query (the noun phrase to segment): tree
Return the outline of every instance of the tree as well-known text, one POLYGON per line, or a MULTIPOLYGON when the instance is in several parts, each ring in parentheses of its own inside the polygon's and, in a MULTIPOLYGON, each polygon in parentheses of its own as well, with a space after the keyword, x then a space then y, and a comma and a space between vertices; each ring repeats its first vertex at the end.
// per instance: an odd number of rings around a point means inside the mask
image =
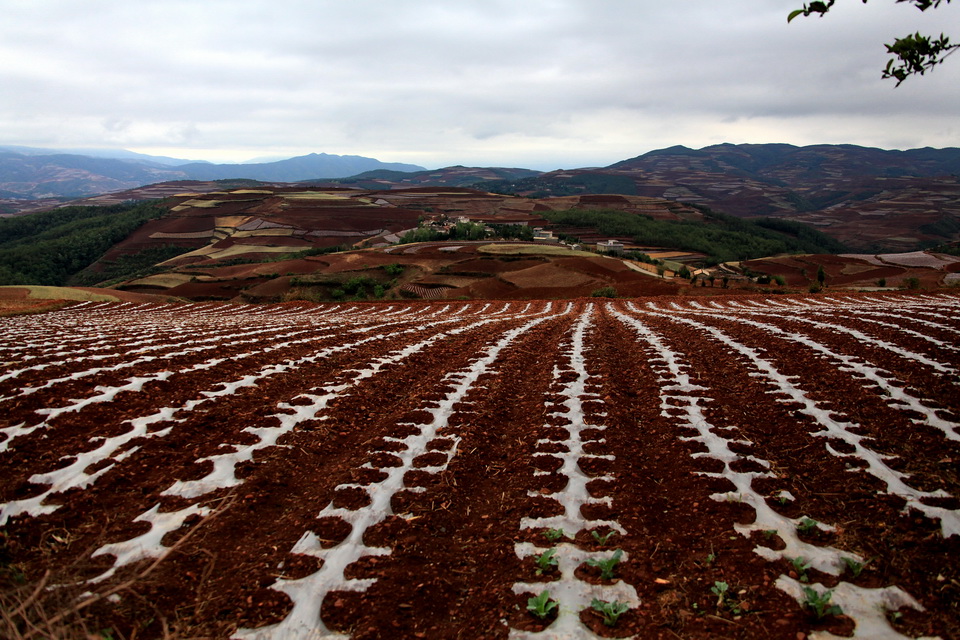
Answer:
MULTIPOLYGON (((908 77, 916 74, 920 75, 940 64, 960 46, 949 42, 949 38, 941 33, 939 38, 918 33, 895 39, 894 44, 885 44, 887 51, 895 56, 888 61, 881 78, 895 78, 898 86, 908 77)), ((824 15, 835 5, 836 0, 806 2, 802 9, 792 11, 788 16, 788 23, 800 15, 807 16, 814 14, 824 15)), ((898 3, 909 2, 922 11, 932 8, 937 9, 942 3, 948 3, 952 0, 894 0, 898 3)), ((864 4, 868 1, 862 0, 864 4)))

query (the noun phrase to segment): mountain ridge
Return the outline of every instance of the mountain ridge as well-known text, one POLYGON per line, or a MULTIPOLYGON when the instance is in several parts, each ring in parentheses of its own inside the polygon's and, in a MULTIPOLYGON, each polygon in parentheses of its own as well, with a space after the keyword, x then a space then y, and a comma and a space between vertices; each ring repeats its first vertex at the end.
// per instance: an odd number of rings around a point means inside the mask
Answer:
POLYGON ((217 164, 194 162, 172 166, 152 160, 112 158, 66 153, 19 153, 0 146, 0 198, 30 200, 44 198, 77 198, 130 189, 158 182, 185 180, 249 179, 265 181, 288 182, 319 178, 341 178, 376 169, 411 171, 425 171, 425 167, 404 163, 387 163, 373 158, 314 153, 274 162, 243 164, 217 164))

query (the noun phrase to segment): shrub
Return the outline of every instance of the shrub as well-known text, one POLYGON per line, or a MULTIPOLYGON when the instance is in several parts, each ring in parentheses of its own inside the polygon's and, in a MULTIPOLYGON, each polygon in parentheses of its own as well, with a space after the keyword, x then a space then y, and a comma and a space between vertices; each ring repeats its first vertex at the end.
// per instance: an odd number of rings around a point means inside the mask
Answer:
POLYGON ((911 290, 918 290, 920 287, 920 283, 919 278, 915 277, 909 277, 904 279, 901 285, 901 288, 911 290))
POLYGON ((612 286, 606 286, 595 290, 591 293, 591 297, 606 298, 617 298, 618 294, 617 290, 612 286))

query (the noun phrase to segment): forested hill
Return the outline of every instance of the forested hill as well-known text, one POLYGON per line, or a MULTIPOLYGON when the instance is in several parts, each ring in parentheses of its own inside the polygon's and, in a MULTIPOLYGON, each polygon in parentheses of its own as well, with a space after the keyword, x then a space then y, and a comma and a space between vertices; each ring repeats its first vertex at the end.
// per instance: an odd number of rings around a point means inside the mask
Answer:
POLYGON ((603 168, 560 170, 510 181, 490 181, 475 186, 495 192, 536 198, 601 193, 648 196, 704 206, 733 216, 786 218, 811 224, 858 251, 907 251, 960 240, 960 148, 894 151, 845 145, 818 145, 803 147, 781 144, 732 145, 723 143, 697 150, 679 146, 653 151, 603 168))
POLYGON ((704 254, 708 257, 705 263, 713 265, 721 262, 747 260, 751 256, 768 256, 792 253, 822 254, 843 252, 847 249, 842 243, 805 224, 773 218, 742 219, 701 208, 704 218, 700 221, 674 220, 658 220, 647 216, 607 209, 593 210, 575 209, 563 211, 541 212, 542 216, 554 224, 574 233, 578 229, 595 229, 605 236, 627 238, 637 245, 655 247, 670 247, 704 254))
MULTIPOLYGON (((160 217, 167 210, 153 203, 144 203, 97 207, 70 207, 13 218, 0 219, 0 285, 26 284, 61 285, 72 283, 72 278, 103 255, 117 243, 126 238, 148 220, 160 217)), ((153 255, 142 258, 156 262, 164 259, 153 255)))
POLYGON ((507 237, 485 232, 485 225, 495 226, 499 215, 507 222, 522 218, 566 234, 618 237, 638 245, 701 253, 708 263, 756 258, 785 253, 829 253, 844 250, 840 244, 806 225, 775 219, 746 220, 650 198, 620 199, 622 208, 598 208, 591 198, 533 202, 520 198, 494 198, 488 193, 466 189, 439 191, 418 189, 382 192, 381 199, 399 198, 408 208, 399 208, 385 200, 375 205, 365 192, 317 190, 317 197, 294 187, 283 191, 241 189, 195 200, 189 194, 165 201, 107 206, 70 207, 0 220, 0 285, 90 285, 128 280, 166 271, 173 267, 157 265, 181 254, 193 251, 223 238, 214 232, 218 212, 242 214, 251 226, 267 224, 267 235, 255 237, 258 231, 243 231, 224 255, 247 262, 277 261, 301 252, 334 249, 334 244, 345 242, 342 234, 320 243, 320 236, 335 222, 338 227, 390 224, 394 231, 416 227, 418 217, 463 215, 465 208, 474 208, 484 223, 474 225, 484 238, 507 237), (194 232, 166 232, 157 225, 168 224, 194 232), (147 222, 156 233, 136 232, 147 222), (209 227, 209 236, 196 232, 205 224, 209 227), (274 233, 279 228, 289 228, 288 235, 274 233), (318 247, 303 239, 319 241, 318 247))

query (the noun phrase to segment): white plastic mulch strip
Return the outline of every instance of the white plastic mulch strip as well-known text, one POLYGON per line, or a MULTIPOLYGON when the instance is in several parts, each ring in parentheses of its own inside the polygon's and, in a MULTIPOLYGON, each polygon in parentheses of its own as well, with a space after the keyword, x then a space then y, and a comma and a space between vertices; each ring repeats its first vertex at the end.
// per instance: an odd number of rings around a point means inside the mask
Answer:
POLYGON ((942 490, 930 492, 918 490, 906 484, 907 475, 890 468, 885 461, 890 457, 875 452, 863 444, 871 438, 854 433, 859 425, 833 418, 831 410, 821 408, 787 377, 780 372, 768 361, 760 357, 757 351, 738 342, 720 330, 685 317, 664 314, 663 316, 675 322, 685 324, 711 336, 748 360, 754 369, 789 402, 801 405, 799 412, 810 417, 822 428, 811 435, 816 437, 835 438, 844 442, 854 449, 850 454, 840 453, 827 444, 827 451, 840 458, 855 457, 867 464, 863 470, 886 484, 886 493, 902 497, 906 502, 905 509, 915 509, 931 520, 939 520, 943 537, 960 534, 960 511, 928 505, 921 501, 925 498, 940 498, 951 497, 942 490))
MULTIPOLYGON (((829 604, 839 606, 844 614, 855 620, 856 626, 851 636, 837 636, 828 632, 814 632, 807 636, 813 640, 841 640, 841 638, 860 638, 864 640, 914 640, 908 636, 902 635, 890 626, 886 615, 888 611, 896 611, 903 607, 908 607, 921 611, 925 610, 914 598, 897 586, 892 586, 874 589, 861 587, 845 582, 840 582, 835 588, 829 589, 818 583, 806 585, 782 574, 775 583, 777 587, 795 599, 802 607, 808 598, 803 589, 808 589, 821 596, 830 591, 829 604)), ((932 638, 922 637, 915 640, 936 640, 932 638)))
MULTIPOLYGON (((581 433, 585 430, 605 431, 606 425, 588 423, 582 401, 598 398, 597 394, 586 391, 591 379, 585 363, 585 338, 593 323, 594 306, 587 306, 572 329, 563 353, 567 357, 564 366, 554 368, 554 384, 562 401, 547 404, 555 409, 549 415, 553 420, 565 424, 544 426, 564 432, 564 440, 542 439, 539 444, 561 445, 567 450, 556 453, 538 453, 534 455, 551 456, 561 460, 561 467, 555 472, 567 479, 564 488, 548 495, 563 507, 563 514, 551 517, 521 518, 520 529, 544 529, 556 531, 558 535, 574 537, 578 532, 589 529, 623 535, 627 532, 618 522, 609 520, 590 520, 581 515, 581 506, 589 504, 611 504, 612 497, 594 498, 587 489, 587 483, 594 479, 611 480, 611 476, 590 477, 579 466, 580 459, 600 457, 613 460, 613 455, 596 456, 584 453, 581 433), (569 383, 559 381, 566 375, 575 375, 569 383)), ((641 603, 634 587, 620 580, 608 585, 586 583, 574 575, 577 567, 590 560, 601 561, 609 559, 616 551, 586 551, 568 542, 559 542, 550 548, 524 542, 515 544, 515 551, 520 559, 543 554, 552 548, 555 553, 559 578, 550 582, 517 583, 513 585, 513 593, 538 595, 545 589, 557 604, 558 617, 542 632, 529 632, 511 629, 509 637, 519 639, 548 638, 599 638, 580 621, 579 614, 595 599, 607 602, 620 602, 634 609, 641 603)), ((627 561, 629 556, 621 551, 620 561, 627 561)), ((529 491, 530 496, 541 496, 541 492, 529 491)), ((545 475, 549 472, 537 472, 536 475, 545 475)))
MULTIPOLYGON (((687 372, 688 366, 682 362, 677 354, 668 348, 659 335, 636 318, 612 310, 614 315, 634 330, 656 354, 653 364, 660 373, 663 416, 677 419, 678 425, 696 430, 697 436, 682 439, 700 442, 709 450, 692 456, 713 458, 724 462, 724 471, 717 473, 702 473, 708 476, 725 478, 735 485, 736 491, 711 495, 713 499, 720 501, 734 499, 753 508, 756 515, 755 521, 749 525, 735 524, 735 529, 748 538, 752 532, 774 530, 784 543, 785 549, 778 551, 762 546, 755 546, 754 552, 770 561, 799 558, 813 568, 834 575, 839 575, 845 566, 845 559, 857 562, 864 561, 859 555, 826 546, 812 545, 799 539, 797 526, 803 518, 790 519, 776 513, 752 487, 752 479, 758 477, 776 477, 772 472, 736 472, 729 467, 736 459, 745 457, 769 469, 770 462, 751 456, 741 456, 729 448, 729 443, 752 444, 748 441, 723 438, 703 414, 700 403, 709 401, 706 388, 691 382, 687 372)), ((911 596, 897 586, 874 589, 865 588, 841 581, 832 593, 832 603, 841 606, 844 613, 856 622, 855 637, 883 640, 902 640, 906 638, 890 626, 885 613, 907 606, 923 611, 922 606, 911 596)), ((804 586, 821 594, 827 589, 818 583, 804 585, 782 574, 775 585, 803 604, 807 596, 802 591, 804 586)), ((831 634, 820 633, 811 637, 834 638, 831 634)))
MULTIPOLYGON (((177 416, 194 410, 199 406, 224 396, 233 395, 241 389, 256 386, 257 382, 275 375, 285 373, 329 356, 333 353, 354 348, 361 345, 385 338, 388 334, 375 334, 354 342, 331 347, 296 360, 261 368, 257 373, 229 382, 216 383, 216 389, 200 392, 200 398, 189 401, 179 407, 164 407, 152 414, 129 420, 132 429, 122 434, 108 438, 92 438, 99 443, 94 449, 76 454, 72 463, 52 471, 33 475, 30 479, 32 483, 49 485, 45 491, 36 496, 0 504, 0 525, 5 524, 9 518, 24 513, 35 516, 56 511, 61 505, 43 503, 50 495, 74 488, 87 488, 119 461, 115 454, 135 438, 159 438, 168 436, 173 426, 150 432, 149 426, 164 422, 183 422, 177 416), (90 473, 85 470, 91 465, 100 463, 114 456, 114 462, 90 473)), ((309 338, 276 343, 256 351, 232 356, 233 361, 316 340, 316 335, 309 338)), ((1 453, 15 437, 24 435, 46 425, 46 421, 32 427, 18 425, 6 429, 13 435, 0 444, 1 453)), ((280 434, 262 428, 261 441, 248 450, 249 456, 257 449, 271 445, 280 434)), ((223 358, 215 358, 178 372, 164 372, 165 376, 212 368, 226 360, 223 358)), ((128 390, 126 385, 113 391, 112 395, 98 401, 108 401, 121 390, 128 390)), ((355 332, 367 332, 369 328, 364 327, 355 332)), ((230 477, 234 473, 230 466, 230 477)))
MULTIPOLYGON (((422 341, 407 346, 374 360, 364 368, 344 371, 343 379, 299 395, 295 399, 306 399, 310 403, 293 405, 281 402, 277 407, 286 412, 270 416, 278 422, 277 426, 249 427, 243 430, 259 438, 258 442, 248 445, 231 445, 226 443, 220 446, 234 447, 233 451, 200 458, 196 462, 213 461, 213 468, 204 478, 188 481, 179 481, 164 491, 161 495, 175 495, 192 499, 218 489, 233 487, 240 483, 235 474, 236 465, 252 459, 256 451, 275 445, 281 436, 291 431, 300 423, 314 419, 335 399, 346 395, 348 391, 364 380, 375 376, 386 366, 397 364, 446 337, 459 334, 487 324, 501 321, 497 319, 487 319, 444 332, 439 332, 422 341)), ((342 345, 326 350, 321 357, 328 357, 336 352, 382 338, 379 334, 350 345, 342 345)), ((459 320, 440 320, 427 325, 394 333, 394 336, 418 331, 459 320)))
MULTIPOLYGON (((48 427, 51 421, 65 414, 78 412, 89 405, 113 401, 116 395, 122 392, 140 392, 146 383, 154 381, 162 381, 175 376, 212 368, 225 361, 225 358, 212 358, 205 361, 177 371, 161 371, 152 375, 129 378, 126 384, 115 386, 100 386, 96 388, 97 394, 81 399, 73 399, 70 404, 60 407, 39 409, 35 412, 46 417, 43 421, 29 426, 24 423, 11 427, 0 429, 0 432, 8 437, 0 443, 0 453, 7 450, 15 439, 28 435, 34 431, 48 427)), ((314 341, 319 338, 315 334, 307 338, 274 343, 264 348, 233 355, 228 359, 235 361, 293 346, 314 341)), ((305 333, 307 331, 296 331, 294 335, 305 333)))
MULTIPOLYGON (((91 356, 84 358, 71 358, 70 363, 81 361, 111 359, 139 355, 134 359, 103 367, 98 367, 77 371, 65 376, 49 379, 38 385, 21 387, 18 395, 29 395, 65 382, 74 381, 98 374, 114 372, 153 362, 167 360, 182 356, 206 351, 219 350, 228 347, 252 343, 262 343, 266 341, 291 337, 305 333, 306 329, 271 336, 269 332, 257 330, 233 335, 233 339, 227 340, 221 335, 205 338, 191 337, 189 341, 192 346, 177 350, 154 355, 140 355, 146 353, 170 348, 170 344, 174 344, 175 340, 172 335, 164 336, 163 344, 123 351, 122 357, 115 354, 91 356)), ((17 374, 30 369, 66 364, 68 360, 47 364, 13 372, 17 374)), ((0 402, 9 400, 16 396, 0 398, 0 402)))
POLYGON ((91 556, 112 555, 116 558, 112 567, 103 573, 87 582, 93 584, 100 582, 113 576, 120 567, 142 560, 159 557, 169 549, 160 542, 165 535, 182 527, 186 518, 193 515, 206 516, 211 510, 207 507, 192 505, 181 510, 159 513, 160 503, 136 518, 134 522, 148 522, 152 527, 143 534, 123 542, 108 544, 96 550, 91 556))
MULTIPOLYGON (((501 351, 521 335, 547 319, 543 317, 531 320, 520 327, 506 332, 500 340, 485 350, 482 355, 464 370, 449 374, 446 378, 454 388, 441 400, 422 409, 433 416, 430 421, 420 424, 403 424, 417 430, 406 438, 389 438, 391 443, 404 446, 403 450, 386 452, 400 460, 401 464, 378 469, 387 476, 383 480, 366 485, 341 485, 345 487, 359 487, 367 493, 371 503, 354 511, 329 505, 318 514, 318 518, 334 517, 340 518, 351 525, 351 531, 347 538, 335 546, 324 548, 317 536, 311 531, 306 532, 292 549, 290 553, 310 555, 322 559, 324 563, 317 572, 297 580, 279 580, 271 587, 286 594, 294 601, 290 613, 279 623, 259 628, 239 630, 234 637, 259 640, 276 639, 307 639, 348 637, 328 629, 321 620, 320 611, 325 596, 332 591, 365 591, 375 579, 347 579, 343 573, 347 567, 364 556, 391 554, 390 547, 372 547, 363 543, 364 534, 371 527, 393 514, 391 506, 391 498, 400 490, 417 491, 418 487, 406 488, 403 476, 413 468, 413 460, 427 451, 427 445, 442 428, 446 430, 444 436, 453 442, 444 463, 420 469, 429 473, 442 472, 457 451, 459 438, 449 424, 455 406, 470 392, 479 377, 488 372, 501 351)), ((362 468, 374 468, 368 461, 362 468)))
POLYGON ((855 554, 828 547, 812 545, 800 539, 797 534, 797 526, 805 517, 787 518, 774 511, 762 496, 752 488, 753 478, 776 477, 770 470, 771 463, 754 455, 742 456, 731 450, 729 444, 753 444, 746 440, 722 436, 717 428, 704 415, 702 405, 710 402, 709 389, 691 382, 688 372, 690 366, 683 362, 680 356, 669 348, 658 334, 638 319, 611 309, 614 316, 631 328, 656 356, 649 361, 660 376, 661 415, 674 420, 677 426, 694 430, 697 436, 678 436, 681 440, 699 442, 707 448, 706 452, 691 454, 695 458, 712 458, 722 462, 725 468, 720 472, 698 472, 702 475, 726 479, 736 487, 734 491, 713 494, 711 498, 719 502, 732 501, 746 504, 755 510, 756 520, 750 525, 736 524, 734 528, 748 539, 754 531, 776 531, 786 546, 780 552, 764 546, 756 546, 754 552, 770 561, 802 557, 810 562, 814 569, 838 576, 845 567, 844 558, 859 561, 864 560, 855 554), (749 459, 769 471, 741 472, 731 470, 731 463, 741 459, 749 459))
POLYGON ((921 400, 908 393, 902 386, 896 386, 898 381, 888 375, 885 377, 878 368, 856 357, 836 353, 808 336, 788 331, 776 326, 763 323, 738 316, 724 316, 727 320, 753 326, 775 335, 780 338, 801 344, 839 363, 838 370, 851 373, 877 387, 881 392, 882 399, 892 408, 916 412, 924 417, 920 419, 910 419, 914 423, 925 424, 941 431, 948 440, 960 441, 960 434, 955 430, 960 426, 955 422, 944 419, 937 415, 936 411, 923 405, 921 400))

